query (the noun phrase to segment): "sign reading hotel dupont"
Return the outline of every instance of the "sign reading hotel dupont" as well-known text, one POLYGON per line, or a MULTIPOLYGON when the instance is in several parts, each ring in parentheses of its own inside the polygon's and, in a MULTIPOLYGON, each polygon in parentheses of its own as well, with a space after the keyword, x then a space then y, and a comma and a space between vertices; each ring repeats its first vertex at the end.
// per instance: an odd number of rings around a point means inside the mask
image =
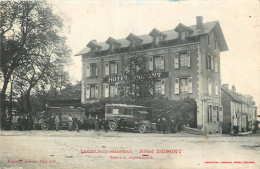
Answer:
POLYGON ((260 94, 259 85, 259 44, 260 6, 258 0, 224 2, 214 1, 210 3, 187 1, 116 1, 104 2, 98 1, 68 0, 62 1, 0 1, 1 17, 0 23, 1 57, 0 84, 1 94, 0 168, 79 168, 83 169, 108 168, 146 168, 150 169, 191 168, 260 168, 260 139, 258 107, 260 94))

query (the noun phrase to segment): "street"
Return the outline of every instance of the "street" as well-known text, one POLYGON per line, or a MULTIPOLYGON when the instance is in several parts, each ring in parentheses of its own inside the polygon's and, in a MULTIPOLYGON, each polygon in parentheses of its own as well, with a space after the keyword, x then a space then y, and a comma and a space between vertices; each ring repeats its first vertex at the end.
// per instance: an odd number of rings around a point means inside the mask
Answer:
POLYGON ((174 134, 145 133, 145 134, 127 132, 127 133, 95 131, 90 131, 70 132, 65 130, 55 131, 47 131, 37 130, 35 131, 0 131, 0 168, 81 168, 114 168, 157 168, 211 168, 260 168, 260 137, 255 135, 241 136, 243 137, 226 135, 203 136, 187 134, 182 132, 174 134))

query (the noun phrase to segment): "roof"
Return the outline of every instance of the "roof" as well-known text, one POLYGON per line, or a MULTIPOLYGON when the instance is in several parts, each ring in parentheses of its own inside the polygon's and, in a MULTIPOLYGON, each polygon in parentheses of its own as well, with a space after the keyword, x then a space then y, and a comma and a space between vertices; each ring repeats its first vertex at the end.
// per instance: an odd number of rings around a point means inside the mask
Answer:
POLYGON ((181 23, 173 30, 177 31, 182 29, 183 28, 191 32, 193 32, 193 29, 190 28, 181 23))
MULTIPOLYGON (((234 100, 239 103, 248 105, 249 106, 255 106, 253 105, 248 103, 233 95, 228 91, 231 91, 225 88, 226 87, 221 86, 221 90, 225 92, 232 100, 234 100)), ((236 93, 238 94, 242 96, 242 94, 236 93)))
MULTIPOLYGON (((188 37, 200 36, 203 35, 207 34, 212 31, 214 31, 216 34, 220 43, 219 42, 221 51, 227 51, 228 49, 224 36, 219 23, 218 21, 213 21, 211 22, 203 23, 203 30, 197 30, 197 29, 196 25, 188 26, 188 27, 182 24, 180 24, 184 26, 188 29, 192 30, 192 32, 188 37)), ((131 32, 128 36, 137 38, 138 39, 142 40, 142 45, 144 45, 149 44, 153 42, 153 37, 148 34, 137 36, 132 33, 131 32)), ((174 40, 178 38, 178 34, 174 29, 170 29, 170 30, 160 32, 166 35, 166 38, 161 41, 169 41, 174 40)), ((124 38, 116 40, 121 43, 121 44, 120 48, 124 48, 129 47, 130 43, 131 42, 126 39, 128 38, 124 38)), ((99 42, 101 43, 96 43, 98 44, 102 47, 100 50, 100 51, 104 51, 109 49, 109 45, 108 44, 104 42, 99 42)), ((90 52, 90 48, 86 47, 85 48, 78 52, 75 56, 79 56, 87 53, 90 52)))

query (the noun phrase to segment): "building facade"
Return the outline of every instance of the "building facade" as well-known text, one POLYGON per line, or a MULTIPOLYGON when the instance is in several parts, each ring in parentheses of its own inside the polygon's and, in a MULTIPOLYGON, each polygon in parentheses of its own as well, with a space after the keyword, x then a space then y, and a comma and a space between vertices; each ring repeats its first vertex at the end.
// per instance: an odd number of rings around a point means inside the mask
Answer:
POLYGON ((221 100, 223 107, 223 118, 224 116, 223 125, 223 133, 234 134, 234 131, 233 126, 238 126, 240 132, 252 131, 254 127, 254 122, 257 121, 257 107, 255 106, 255 102, 253 101, 253 97, 248 95, 243 95, 239 93, 236 92, 236 88, 233 85, 231 90, 229 89, 228 84, 224 84, 221 88, 222 96, 222 100, 221 100))
POLYGON ((153 29, 149 34, 138 36, 131 33, 124 39, 115 39, 110 37, 104 42, 99 43, 95 40, 90 41, 85 48, 75 55, 82 56, 82 93, 81 102, 84 104, 93 103, 100 99, 114 97, 118 96, 118 83, 123 83, 125 76, 125 64, 128 58, 135 54, 141 54, 147 58, 147 69, 160 79, 156 82, 153 90, 153 94, 162 96, 171 100, 175 100, 187 97, 191 97, 195 99, 197 103, 197 128, 207 131, 209 134, 222 133, 221 120, 223 119, 221 102, 220 53, 228 50, 220 25, 218 21, 203 23, 203 18, 200 16, 196 18, 196 25, 190 26, 186 26, 180 23, 175 29, 164 31, 153 29))

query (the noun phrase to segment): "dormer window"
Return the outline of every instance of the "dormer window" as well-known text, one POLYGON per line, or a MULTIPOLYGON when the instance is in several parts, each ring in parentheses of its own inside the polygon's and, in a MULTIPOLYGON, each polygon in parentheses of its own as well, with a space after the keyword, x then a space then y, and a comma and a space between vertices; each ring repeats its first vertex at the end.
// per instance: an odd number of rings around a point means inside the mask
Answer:
POLYGON ((186 36, 186 32, 181 32, 180 34, 181 40, 185 40, 186 36))
POLYGON ((159 43, 161 41, 168 36, 164 33, 162 32, 161 32, 155 28, 148 34, 152 37, 153 37, 153 45, 156 45, 156 47, 159 43))
POLYGON ((183 41, 187 39, 185 38, 190 35, 193 31, 192 29, 180 23, 174 30, 179 34, 179 41, 183 41))
POLYGON ((162 38, 162 36, 159 36, 155 37, 155 44, 158 45, 162 38))
POLYGON ((121 45, 121 43, 117 40, 111 37, 109 37, 106 41, 107 44, 109 44, 109 50, 110 54, 112 54, 116 48, 120 47, 121 45))

